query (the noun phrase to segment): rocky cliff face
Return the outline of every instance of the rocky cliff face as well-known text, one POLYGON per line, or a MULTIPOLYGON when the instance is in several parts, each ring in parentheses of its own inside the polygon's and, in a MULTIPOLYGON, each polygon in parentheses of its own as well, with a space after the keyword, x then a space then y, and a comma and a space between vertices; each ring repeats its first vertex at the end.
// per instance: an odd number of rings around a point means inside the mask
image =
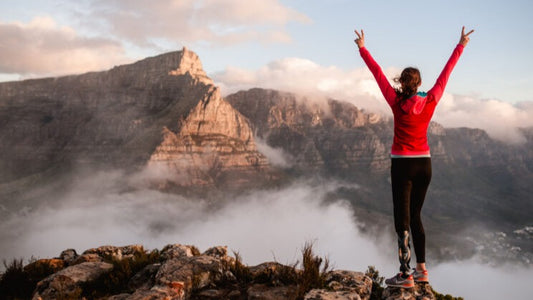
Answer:
POLYGON ((148 162, 148 168, 165 169, 178 176, 169 179, 172 183, 183 185, 226 185, 230 179, 232 185, 238 185, 239 181, 249 182, 251 176, 269 172, 268 162, 264 156, 258 152, 254 141, 254 137, 247 119, 221 98, 218 88, 213 86, 204 97, 188 115, 183 122, 179 132, 175 133, 167 128, 164 129, 164 138, 152 154, 148 162), (234 174, 229 178, 223 178, 230 173, 234 174))
POLYGON ((248 91, 242 91, 227 97, 228 102, 252 121, 253 127, 257 135, 265 139, 270 146, 281 148, 293 157, 297 168, 303 171, 309 169, 332 174, 348 174, 358 170, 364 170, 372 172, 383 172, 387 167, 389 148, 374 133, 387 123, 378 115, 365 113, 353 105, 335 100, 330 100, 325 104, 315 103, 304 97, 272 90, 253 89, 248 91))

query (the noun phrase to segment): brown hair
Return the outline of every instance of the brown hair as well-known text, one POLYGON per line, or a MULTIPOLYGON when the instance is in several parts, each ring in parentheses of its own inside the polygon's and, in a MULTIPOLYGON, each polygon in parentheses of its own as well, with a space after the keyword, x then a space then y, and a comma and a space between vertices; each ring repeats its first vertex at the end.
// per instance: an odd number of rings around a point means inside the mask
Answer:
POLYGON ((404 100, 409 98, 417 93, 417 89, 421 82, 421 78, 420 73, 418 69, 413 67, 407 67, 401 73, 400 77, 394 78, 394 82, 402 84, 401 86, 395 89, 397 96, 400 100, 404 100))

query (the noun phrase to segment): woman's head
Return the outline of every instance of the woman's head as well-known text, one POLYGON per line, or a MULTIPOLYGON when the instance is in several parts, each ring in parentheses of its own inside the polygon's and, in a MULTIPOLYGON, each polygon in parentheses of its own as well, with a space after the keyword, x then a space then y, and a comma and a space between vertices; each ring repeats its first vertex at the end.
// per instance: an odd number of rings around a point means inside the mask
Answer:
POLYGON ((401 87, 396 90, 397 95, 402 99, 406 99, 416 94, 418 88, 421 84, 421 78, 420 73, 418 69, 413 67, 406 67, 402 72, 400 76, 394 79, 395 82, 400 83, 401 87))

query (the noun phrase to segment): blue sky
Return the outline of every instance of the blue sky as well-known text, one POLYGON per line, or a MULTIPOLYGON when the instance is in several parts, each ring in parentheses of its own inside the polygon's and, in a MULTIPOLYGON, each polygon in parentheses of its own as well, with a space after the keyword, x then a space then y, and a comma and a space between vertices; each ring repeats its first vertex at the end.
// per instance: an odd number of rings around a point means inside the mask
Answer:
MULTIPOLYGON (((441 112, 460 111, 463 117, 470 114, 462 104, 467 102, 470 108, 488 103, 487 113, 476 122, 444 121, 445 125, 485 127, 484 120, 507 117, 514 120, 516 126, 533 126, 530 122, 533 99, 533 40, 529 36, 533 29, 533 2, 524 0, 506 1, 420 1, 280 0, 129 0, 90 0, 74 1, 2 0, 0 7, 0 81, 70 74, 105 69, 186 46, 199 54, 206 71, 226 93, 255 85, 297 91, 320 92, 375 110, 381 109, 360 99, 362 94, 349 91, 352 87, 379 98, 375 89, 366 82, 369 76, 354 43, 353 28, 365 29, 367 47, 389 76, 393 77, 408 65, 421 69, 424 91, 430 88, 457 42, 463 25, 476 30, 450 80, 447 90, 453 98, 441 112)), ((437 115, 437 120, 451 117, 450 113, 445 117, 437 115)))

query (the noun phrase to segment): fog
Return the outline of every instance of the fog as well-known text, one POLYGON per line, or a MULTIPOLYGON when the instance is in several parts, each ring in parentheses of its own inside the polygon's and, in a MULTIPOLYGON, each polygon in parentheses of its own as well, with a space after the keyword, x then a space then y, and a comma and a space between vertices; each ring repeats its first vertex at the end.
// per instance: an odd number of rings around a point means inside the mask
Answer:
MULTIPOLYGON (((391 111, 384 99, 371 73, 366 67, 346 70, 333 66, 323 66, 309 60, 300 58, 285 58, 270 63, 256 70, 248 70, 231 67, 212 76, 225 95, 246 89, 257 87, 281 90, 304 95, 312 95, 317 99, 327 99, 328 97, 349 102, 361 109, 389 116, 391 111)), ((480 128, 486 131, 491 137, 505 142, 520 143, 524 141, 523 136, 517 128, 533 126, 533 107, 532 102, 522 102, 513 104, 503 99, 487 99, 478 97, 474 95, 455 95, 448 87, 436 110, 433 120, 447 127, 463 127, 480 128)), ((395 68, 385 68, 384 72, 389 80, 397 76, 402 70, 395 68)), ((425 91, 429 90, 435 82, 436 78, 423 79, 421 90, 425 91)), ((454 81, 452 73, 450 83, 454 81)))
MULTIPOLYGON (((375 265, 383 276, 391 276, 397 271, 397 263, 394 234, 385 230, 372 236, 363 235, 358 229, 357 223, 347 202, 341 201, 324 203, 324 198, 327 193, 339 187, 339 183, 327 182, 319 184, 302 181, 283 188, 251 191, 241 196, 215 203, 207 199, 190 199, 146 189, 124 192, 122 184, 129 179, 121 172, 96 173, 89 178, 76 181, 68 192, 56 199, 45 199, 43 206, 21 209, 0 222, 0 251, 2 259, 58 256, 63 249, 74 248, 80 253, 89 248, 105 245, 143 244, 147 249, 161 248, 166 245, 176 243, 197 245, 202 252, 211 246, 227 245, 230 250, 238 251, 248 265, 275 260, 282 263, 293 263, 300 259, 301 248, 307 242, 313 242, 315 251, 319 256, 328 256, 335 269, 346 269, 364 272, 369 265, 375 265)), ((448 262, 433 266, 429 257, 428 266, 433 287, 438 291, 471 299, 524 299, 533 292, 530 282, 533 275, 533 270, 514 266, 488 267, 473 260, 448 262)))

